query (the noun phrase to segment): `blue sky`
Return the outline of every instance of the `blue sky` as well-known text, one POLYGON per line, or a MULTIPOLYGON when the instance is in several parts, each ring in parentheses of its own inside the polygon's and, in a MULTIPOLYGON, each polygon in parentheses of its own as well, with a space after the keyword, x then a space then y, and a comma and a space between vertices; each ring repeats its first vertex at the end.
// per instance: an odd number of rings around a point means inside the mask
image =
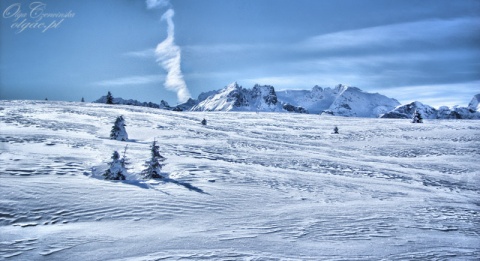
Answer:
POLYGON ((234 81, 246 87, 252 87, 255 83, 272 85, 279 89, 310 89, 315 85, 330 87, 340 83, 397 98, 401 103, 417 100, 433 106, 446 105, 466 105, 474 95, 480 92, 480 1, 359 0, 171 0, 169 4, 160 8, 148 9, 144 0, 37 0, 33 1, 1 0, 0 73, 0 99, 42 99, 79 101, 83 96, 89 102, 110 91, 116 96, 154 102, 164 99, 174 106, 177 102, 177 93, 163 87, 167 72, 157 61, 154 49, 167 38, 167 21, 160 18, 170 8, 174 10, 174 43, 181 49, 181 71, 189 92, 195 98, 202 92, 221 88, 234 81), (30 14, 33 2, 44 3, 36 10, 46 15, 39 20, 38 14, 30 14), (23 20, 30 26, 21 30, 23 20), (53 14, 64 14, 63 18, 53 14))

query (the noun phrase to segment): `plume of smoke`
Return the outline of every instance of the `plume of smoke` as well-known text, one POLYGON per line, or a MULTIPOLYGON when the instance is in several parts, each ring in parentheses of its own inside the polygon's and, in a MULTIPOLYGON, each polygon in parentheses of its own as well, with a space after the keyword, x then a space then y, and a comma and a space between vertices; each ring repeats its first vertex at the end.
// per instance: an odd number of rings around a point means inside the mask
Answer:
MULTIPOLYGON (((186 102, 191 96, 183 77, 181 70, 181 48, 174 43, 174 24, 173 22, 174 10, 170 8, 163 14, 161 19, 167 21, 167 38, 162 42, 158 44, 155 50, 157 61, 167 72, 164 85, 167 90, 176 91, 178 100, 180 102, 186 102)), ((146 0, 147 8, 151 9, 154 8, 160 8, 169 5, 168 0, 146 0)))

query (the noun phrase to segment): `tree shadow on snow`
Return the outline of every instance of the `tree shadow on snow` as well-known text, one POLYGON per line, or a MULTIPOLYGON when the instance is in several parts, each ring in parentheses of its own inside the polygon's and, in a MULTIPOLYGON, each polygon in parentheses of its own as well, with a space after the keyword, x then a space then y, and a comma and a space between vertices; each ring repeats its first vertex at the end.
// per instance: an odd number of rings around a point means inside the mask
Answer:
POLYGON ((203 194, 211 195, 210 194, 205 192, 201 189, 197 187, 192 185, 192 184, 185 182, 183 182, 175 180, 169 178, 165 178, 161 180, 165 182, 170 182, 180 186, 182 186, 190 190, 191 191, 193 191, 203 194))
MULTIPOLYGON (((191 191, 193 191, 202 194, 210 195, 210 194, 195 186, 189 183, 175 180, 168 178, 164 178, 160 179, 155 179, 147 180, 137 179, 115 180, 107 180, 113 182, 122 182, 120 183, 136 186, 143 189, 153 189, 161 192, 165 194, 170 195, 170 194, 164 191, 158 189, 157 185, 161 183, 165 183, 169 182, 186 188, 191 191)), ((102 175, 101 176, 102 171, 100 171, 96 168, 92 168, 90 173, 86 172, 83 173, 85 176, 101 180, 105 180, 102 175)))
POLYGON ((119 181, 125 184, 133 185, 143 189, 153 189, 159 191, 168 195, 171 195, 168 193, 158 189, 158 187, 153 185, 157 185, 161 183, 171 183, 187 188, 188 190, 196 192, 202 194, 210 195, 210 194, 195 186, 189 183, 185 182, 183 182, 168 178, 165 178, 161 179, 153 179, 149 181, 155 181, 155 183, 148 183, 147 180, 125 180, 119 181))
POLYGON ((133 185, 143 189, 149 189, 151 188, 150 184, 143 182, 145 181, 135 180, 121 180, 120 182, 124 183, 125 184, 133 185))

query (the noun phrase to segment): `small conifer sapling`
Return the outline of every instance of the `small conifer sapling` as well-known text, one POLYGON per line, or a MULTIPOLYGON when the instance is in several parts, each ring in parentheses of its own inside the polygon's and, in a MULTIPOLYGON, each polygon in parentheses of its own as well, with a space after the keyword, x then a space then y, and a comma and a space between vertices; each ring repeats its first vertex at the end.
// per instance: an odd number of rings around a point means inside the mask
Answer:
POLYGON ((112 139, 122 141, 127 141, 128 139, 128 135, 125 128, 126 125, 123 116, 118 116, 115 121, 114 125, 111 130, 110 137, 112 139))
POLYGON ((334 134, 339 134, 339 129, 336 125, 334 128, 334 134))
POLYGON ((115 151, 114 151, 112 157, 111 156, 112 161, 109 164, 109 169, 107 169, 103 175, 106 180, 125 180, 126 169, 125 168, 125 158, 120 158, 119 152, 115 151))
POLYGON ((144 165, 146 168, 142 171, 142 175, 144 179, 159 179, 163 178, 162 173, 161 175, 161 170, 163 166, 161 162, 165 161, 164 157, 160 155, 159 151, 159 147, 160 146, 156 145, 156 141, 154 140, 151 146, 150 150, 151 154, 150 156, 150 160, 146 161, 144 165))

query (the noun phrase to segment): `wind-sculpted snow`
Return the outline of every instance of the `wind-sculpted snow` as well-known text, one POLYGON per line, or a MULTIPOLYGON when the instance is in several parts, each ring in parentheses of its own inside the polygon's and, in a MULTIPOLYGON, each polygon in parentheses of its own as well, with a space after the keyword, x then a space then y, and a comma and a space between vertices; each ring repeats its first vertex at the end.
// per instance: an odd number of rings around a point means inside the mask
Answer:
POLYGON ((0 101, 0 260, 452 260, 477 260, 480 256, 478 245, 480 230, 480 170, 478 163, 480 152, 480 122, 473 120, 427 120, 422 124, 412 124, 409 119, 375 119, 277 113, 227 112, 178 112, 131 106, 39 101, 0 101), (141 173, 154 139, 166 161, 162 170, 170 178, 161 180, 141 180, 141 173), (126 146, 127 177, 125 181, 107 181, 101 176, 114 150, 122 154, 126 146), (112 123, 120 114, 125 118, 129 137, 127 142, 111 140, 109 136, 112 123), (208 119, 208 126, 199 122, 204 118, 208 119), (339 127, 339 134, 332 134, 335 126, 339 127))

